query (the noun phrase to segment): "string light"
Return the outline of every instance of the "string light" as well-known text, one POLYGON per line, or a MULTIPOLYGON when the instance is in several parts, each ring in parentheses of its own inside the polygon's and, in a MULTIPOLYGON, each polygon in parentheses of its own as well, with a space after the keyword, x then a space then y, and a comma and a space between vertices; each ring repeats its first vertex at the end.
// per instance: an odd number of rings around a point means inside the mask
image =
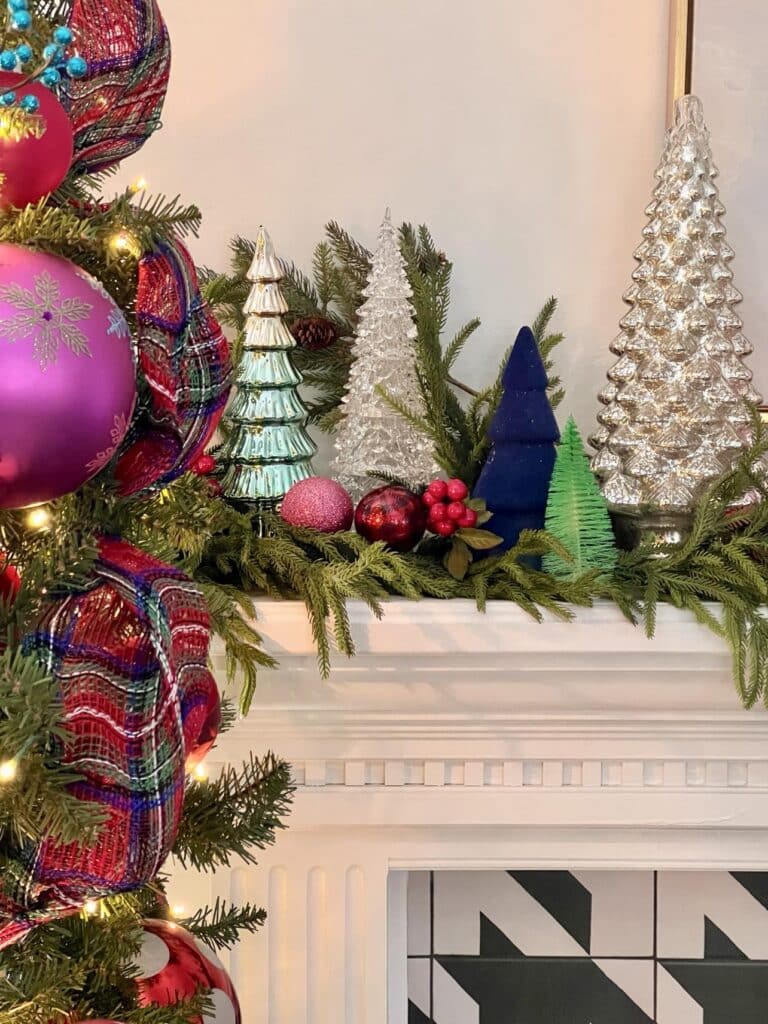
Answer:
POLYGON ((130 232, 122 228, 109 237, 108 244, 108 248, 111 254, 118 259, 132 258, 138 260, 142 254, 142 248, 137 238, 130 232))
POLYGON ((180 904, 176 904, 170 907, 170 911, 173 917, 183 917, 185 913, 185 907, 180 904))
POLYGON ((129 191, 134 195, 144 191, 148 188, 148 181, 142 176, 140 176, 134 180, 129 187, 129 191))
POLYGON ((27 511, 24 520, 26 527, 30 530, 39 532, 50 530, 52 523, 51 513, 45 505, 39 505, 31 508, 27 511))
POLYGON ((199 781, 204 782, 208 780, 208 772, 204 762, 197 763, 193 770, 194 777, 199 781))
POLYGON ((13 781, 16 777, 18 765, 15 759, 11 759, 0 762, 0 783, 7 783, 13 781))
POLYGON ((99 906, 98 902, 94 900, 87 900, 83 906, 83 910, 86 915, 91 916, 97 913, 99 906))

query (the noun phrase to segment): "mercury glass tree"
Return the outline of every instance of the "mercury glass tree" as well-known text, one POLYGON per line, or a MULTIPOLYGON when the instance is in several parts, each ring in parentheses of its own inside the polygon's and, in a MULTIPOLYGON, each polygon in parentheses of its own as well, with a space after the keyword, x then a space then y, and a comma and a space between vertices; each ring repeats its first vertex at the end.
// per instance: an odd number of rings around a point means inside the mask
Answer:
POLYGON ((256 237, 254 257, 247 276, 252 286, 244 311, 246 318, 243 353, 236 379, 237 390, 227 413, 228 434, 220 455, 225 471, 222 482, 224 494, 231 499, 252 503, 265 510, 276 507, 292 484, 313 474, 311 459, 317 449, 306 430, 307 412, 297 391, 302 378, 292 363, 290 352, 297 344, 282 319, 288 308, 279 286, 284 271, 266 231, 261 227, 256 237))
POLYGON ((674 542, 684 536, 696 504, 712 481, 729 469, 751 438, 749 406, 760 403, 743 358, 753 350, 732 307, 741 300, 729 264, 735 254, 726 241, 721 216, 724 212, 714 180, 716 175, 700 101, 692 95, 678 100, 660 164, 643 240, 635 255, 639 264, 633 274, 633 284, 623 298, 631 307, 610 350, 620 357, 608 373, 610 383, 599 397, 605 407, 598 417, 601 426, 590 440, 598 450, 591 465, 602 481, 602 491, 623 528, 625 542, 636 543, 643 534, 651 541, 674 542))
POLYGON ((359 319, 353 350, 354 360, 342 406, 343 418, 337 430, 332 468, 337 479, 357 498, 372 487, 370 472, 399 477, 414 486, 425 484, 439 472, 428 438, 395 410, 379 388, 417 415, 423 413, 424 407, 416 372, 414 342, 416 331, 410 299, 412 295, 398 241, 388 210, 379 232, 379 245, 374 255, 359 319))

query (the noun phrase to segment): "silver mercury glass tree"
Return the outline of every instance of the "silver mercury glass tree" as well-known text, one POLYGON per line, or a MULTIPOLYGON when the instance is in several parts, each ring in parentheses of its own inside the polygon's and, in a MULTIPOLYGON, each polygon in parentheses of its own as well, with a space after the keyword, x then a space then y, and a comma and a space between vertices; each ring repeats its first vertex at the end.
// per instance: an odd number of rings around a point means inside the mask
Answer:
POLYGON ((342 405, 343 417, 337 429, 332 472, 357 500, 374 485, 368 472, 388 474, 404 479, 413 486, 423 485, 439 472, 428 438, 398 413, 378 390, 378 386, 418 415, 424 407, 416 373, 413 339, 417 336, 410 299, 412 294, 396 234, 388 210, 379 232, 379 245, 374 255, 359 319, 353 350, 354 360, 342 405))
POLYGON ((635 545, 643 536, 655 543, 674 543, 684 538, 695 507, 708 486, 731 467, 751 438, 750 406, 761 402, 743 359, 753 348, 742 333, 742 323, 732 307, 743 298, 733 285, 729 263, 735 254, 726 241, 721 216, 724 212, 714 180, 717 174, 699 99, 685 95, 677 103, 660 164, 642 243, 634 254, 639 264, 632 275, 634 283, 623 297, 631 308, 620 322, 621 331, 609 348, 620 358, 608 372, 609 383, 599 397, 605 408, 598 415, 600 427, 590 439, 597 452, 591 461, 626 544, 635 545))

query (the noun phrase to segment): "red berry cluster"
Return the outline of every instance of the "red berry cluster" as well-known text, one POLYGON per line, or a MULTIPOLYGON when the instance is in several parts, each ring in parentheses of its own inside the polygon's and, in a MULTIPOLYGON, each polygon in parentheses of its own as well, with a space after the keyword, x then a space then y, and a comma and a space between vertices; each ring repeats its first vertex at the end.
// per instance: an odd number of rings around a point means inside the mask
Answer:
POLYGON ((429 484, 422 496, 422 502, 428 509, 427 528, 432 532, 444 537, 452 536, 459 528, 473 528, 477 522, 477 513, 464 503, 469 495, 468 487, 459 479, 455 478, 448 481, 436 479, 429 484))

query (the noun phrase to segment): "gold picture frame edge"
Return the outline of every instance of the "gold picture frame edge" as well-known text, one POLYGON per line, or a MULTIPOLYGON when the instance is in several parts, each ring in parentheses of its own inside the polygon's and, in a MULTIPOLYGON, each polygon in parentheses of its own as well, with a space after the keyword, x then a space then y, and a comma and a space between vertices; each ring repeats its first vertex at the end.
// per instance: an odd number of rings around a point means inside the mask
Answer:
POLYGON ((670 0, 669 23, 669 46, 667 104, 667 122, 671 121, 675 101, 681 96, 691 91, 691 83, 693 52, 694 0, 670 0))

